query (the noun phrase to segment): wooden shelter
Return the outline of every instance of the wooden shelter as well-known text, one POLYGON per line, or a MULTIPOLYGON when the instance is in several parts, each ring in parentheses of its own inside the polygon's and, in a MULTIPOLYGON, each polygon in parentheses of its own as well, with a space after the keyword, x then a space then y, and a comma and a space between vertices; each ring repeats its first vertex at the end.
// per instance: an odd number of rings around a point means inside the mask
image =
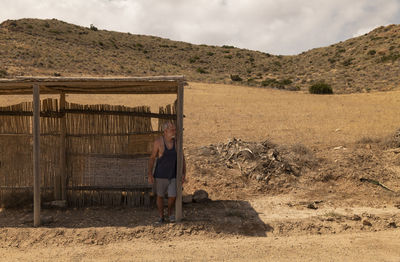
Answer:
POLYGON ((178 221, 182 218, 182 190, 181 179, 183 168, 183 91, 186 84, 184 76, 161 76, 156 77, 105 78, 27 77, 19 77, 15 79, 0 79, 0 95, 22 95, 33 94, 33 102, 4 107, 0 107, 0 195, 7 190, 33 190, 34 200, 34 226, 40 226, 40 206, 41 192, 51 192, 52 199, 67 200, 69 204, 84 203, 92 201, 117 204, 143 201, 144 189, 152 188, 147 182, 147 162, 154 137, 161 134, 160 125, 169 119, 177 122, 177 188, 176 217, 178 221), (177 94, 175 105, 159 109, 159 113, 151 112, 149 107, 144 106, 133 108, 122 106, 98 105, 80 105, 66 102, 66 94, 177 94), (151 118, 159 118, 159 130, 153 131, 151 125, 151 118), (59 99, 50 99, 40 100, 40 94, 59 95, 59 99))

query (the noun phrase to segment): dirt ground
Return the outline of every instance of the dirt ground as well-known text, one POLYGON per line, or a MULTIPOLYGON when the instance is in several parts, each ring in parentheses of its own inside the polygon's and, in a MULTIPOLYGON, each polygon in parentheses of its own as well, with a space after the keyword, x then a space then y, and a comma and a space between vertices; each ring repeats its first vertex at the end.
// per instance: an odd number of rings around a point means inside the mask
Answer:
MULTIPOLYGON (((184 221, 176 224, 153 225, 158 215, 155 209, 114 208, 94 207, 82 209, 44 209, 42 215, 46 222, 42 228, 32 228, 32 208, 20 210, 6 209, 0 210, 0 260, 5 261, 95 261, 152 261, 156 260, 179 261, 191 260, 198 261, 215 260, 244 261, 400 261, 400 144, 396 144, 395 132, 400 126, 400 92, 372 93, 348 95, 316 96, 300 93, 242 87, 191 83, 185 92, 185 146, 188 165, 188 181, 184 188, 185 195, 200 189, 206 190, 211 200, 203 203, 184 204, 184 221), (255 163, 262 163, 263 167, 255 167, 255 163), (252 174, 256 172, 261 172, 259 177, 252 174)), ((147 97, 141 97, 139 102, 152 105, 153 111, 165 103, 165 98, 159 97, 151 100, 147 97)), ((123 104, 134 105, 137 100, 125 97, 119 97, 123 104)), ((87 97, 69 97, 75 102, 88 103, 87 97)), ((5 97, 0 103, 15 103, 15 97, 5 97)), ((101 102, 102 97, 95 96, 90 103, 101 102)), ((119 103, 116 96, 110 103, 119 103)))

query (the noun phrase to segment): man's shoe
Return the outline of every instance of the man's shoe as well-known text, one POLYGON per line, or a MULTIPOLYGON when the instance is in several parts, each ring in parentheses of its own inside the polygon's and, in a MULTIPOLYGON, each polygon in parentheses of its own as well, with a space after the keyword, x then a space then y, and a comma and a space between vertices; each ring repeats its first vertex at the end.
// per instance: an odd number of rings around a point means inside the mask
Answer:
POLYGON ((158 225, 160 225, 164 223, 165 221, 166 220, 162 217, 163 218, 159 218, 156 222, 155 224, 158 225))
POLYGON ((173 216, 172 214, 169 218, 169 222, 171 223, 175 223, 176 221, 174 214, 173 216))

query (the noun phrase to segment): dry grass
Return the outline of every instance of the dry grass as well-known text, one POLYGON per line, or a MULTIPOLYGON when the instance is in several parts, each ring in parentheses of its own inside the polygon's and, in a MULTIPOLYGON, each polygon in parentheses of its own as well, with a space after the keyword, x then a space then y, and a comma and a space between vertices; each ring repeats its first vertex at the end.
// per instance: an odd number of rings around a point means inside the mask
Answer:
MULTIPOLYGON (((277 143, 289 145, 299 143, 313 147, 323 148, 343 145, 359 141, 365 137, 374 140, 393 134, 400 126, 400 91, 324 96, 312 95, 305 93, 215 84, 191 83, 185 90, 184 122, 185 130, 185 147, 191 148, 197 146, 224 141, 235 136, 250 141, 260 141, 268 138, 277 143)), ((69 95, 67 101, 92 104, 97 103, 122 104, 131 106, 142 105, 150 105, 152 111, 158 112, 158 106, 173 102, 175 98, 173 95, 164 96, 160 95, 122 96, 117 95, 109 96, 97 95, 91 96, 69 95)), ((16 103, 30 99, 30 97, 2 96, 0 100, 0 105, 16 103)))

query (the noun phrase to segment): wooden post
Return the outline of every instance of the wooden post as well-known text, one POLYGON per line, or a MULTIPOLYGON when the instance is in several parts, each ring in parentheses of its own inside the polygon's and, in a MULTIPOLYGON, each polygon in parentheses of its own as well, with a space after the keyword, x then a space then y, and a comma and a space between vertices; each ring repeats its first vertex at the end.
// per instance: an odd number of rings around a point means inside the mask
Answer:
POLYGON ((33 164, 34 186, 34 227, 40 226, 40 184, 41 186, 40 179, 40 90, 38 85, 34 83, 33 88, 33 128, 32 132, 33 136, 33 164))
MULTIPOLYGON (((60 126, 60 174, 59 172, 60 178, 61 192, 61 198, 62 200, 66 200, 66 169, 66 114, 65 114, 64 114, 62 118, 59 120, 61 121, 60 126)), ((65 103, 66 103, 65 97, 65 93, 64 92, 60 94, 60 112, 64 112, 65 113, 65 103)))
POLYGON ((176 111, 177 117, 177 184, 177 194, 175 207, 175 211, 176 221, 179 222, 182 220, 182 184, 183 162, 183 84, 179 83, 177 97, 177 107, 176 111))

